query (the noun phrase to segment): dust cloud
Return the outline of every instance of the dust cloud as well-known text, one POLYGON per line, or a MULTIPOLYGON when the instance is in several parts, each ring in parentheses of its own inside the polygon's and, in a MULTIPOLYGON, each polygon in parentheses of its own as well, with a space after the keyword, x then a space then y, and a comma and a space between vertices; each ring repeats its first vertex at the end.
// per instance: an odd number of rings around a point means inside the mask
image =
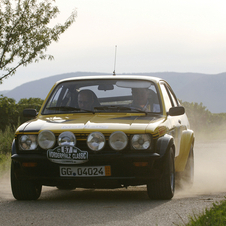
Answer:
POLYGON ((226 190, 226 141, 211 141, 213 142, 199 143, 196 145, 195 160, 195 184, 197 188, 197 189, 211 192, 220 191, 225 192, 226 190))
POLYGON ((191 189, 187 190, 180 191, 175 194, 181 196, 185 195, 186 196, 194 195, 211 194, 215 193, 226 192, 226 139, 224 140, 205 141, 200 142, 196 140, 194 148, 194 159, 195 163, 194 170, 194 184, 191 189))

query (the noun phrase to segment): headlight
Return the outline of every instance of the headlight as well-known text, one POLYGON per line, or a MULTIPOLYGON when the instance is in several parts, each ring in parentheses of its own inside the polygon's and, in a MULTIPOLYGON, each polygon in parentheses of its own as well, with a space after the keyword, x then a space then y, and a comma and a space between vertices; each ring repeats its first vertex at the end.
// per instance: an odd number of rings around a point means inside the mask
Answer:
POLYGON ((94 132, 90 134, 89 135, 87 139, 87 144, 90 149, 94 151, 99 151, 104 147, 105 143, 105 138, 103 134, 99 132, 94 132))
POLYGON ((151 139, 150 135, 146 134, 135 134, 137 135, 133 135, 131 142, 132 143, 132 147, 137 150, 146 150, 150 147, 151 143, 151 139))
POLYGON ((34 150, 36 149, 38 144, 37 141, 37 135, 22 135, 20 136, 19 137, 19 149, 22 150, 34 150))
POLYGON ((56 141, 54 133, 50 131, 46 130, 47 131, 42 131, 38 136, 38 142, 39 146, 43 149, 48 149, 52 148, 55 144, 55 140, 56 141))
POLYGON ((76 144, 76 138, 74 134, 71 132, 67 131, 62 133, 61 133, 58 138, 58 144, 61 145, 70 145, 75 146, 76 144))
POLYGON ((125 133, 120 131, 115 131, 117 132, 112 133, 109 138, 109 143, 111 147, 115 150, 122 150, 127 146, 128 140, 128 139, 125 133))

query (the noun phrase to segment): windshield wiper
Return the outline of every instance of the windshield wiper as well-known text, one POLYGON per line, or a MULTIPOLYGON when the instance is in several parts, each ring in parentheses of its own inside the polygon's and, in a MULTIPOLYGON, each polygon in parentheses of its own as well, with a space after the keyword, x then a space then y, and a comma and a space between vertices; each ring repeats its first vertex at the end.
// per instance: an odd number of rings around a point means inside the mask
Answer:
POLYGON ((82 111, 94 113, 93 111, 79 108, 67 106, 61 106, 57 107, 48 107, 45 109, 49 110, 64 111, 82 111))
POLYGON ((112 105, 110 106, 104 106, 94 107, 95 110, 99 110, 112 111, 117 111, 117 112, 121 110, 123 111, 123 110, 127 111, 126 110, 134 111, 147 114, 147 112, 138 108, 133 107, 119 106, 112 105))

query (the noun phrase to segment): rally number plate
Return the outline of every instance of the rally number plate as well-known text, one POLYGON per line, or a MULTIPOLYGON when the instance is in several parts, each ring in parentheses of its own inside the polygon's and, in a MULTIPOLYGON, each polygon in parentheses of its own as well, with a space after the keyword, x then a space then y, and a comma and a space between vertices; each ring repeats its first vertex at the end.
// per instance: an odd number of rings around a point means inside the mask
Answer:
POLYGON ((92 177, 107 176, 111 176, 111 167, 109 166, 101 166, 83 167, 77 167, 73 166, 71 167, 67 167, 61 166, 60 169, 60 176, 63 177, 92 177))

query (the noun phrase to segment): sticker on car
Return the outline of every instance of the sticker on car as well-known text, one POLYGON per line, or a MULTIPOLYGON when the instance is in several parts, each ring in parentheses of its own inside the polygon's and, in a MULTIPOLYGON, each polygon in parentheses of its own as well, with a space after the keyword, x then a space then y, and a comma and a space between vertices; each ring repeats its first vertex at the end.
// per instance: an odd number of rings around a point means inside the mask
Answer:
POLYGON ((59 146, 54 149, 49 149, 47 152, 47 158, 51 161, 55 163, 64 164, 80 164, 88 161, 88 153, 87 151, 83 151, 76 147, 68 145, 61 145, 63 146, 59 146))

